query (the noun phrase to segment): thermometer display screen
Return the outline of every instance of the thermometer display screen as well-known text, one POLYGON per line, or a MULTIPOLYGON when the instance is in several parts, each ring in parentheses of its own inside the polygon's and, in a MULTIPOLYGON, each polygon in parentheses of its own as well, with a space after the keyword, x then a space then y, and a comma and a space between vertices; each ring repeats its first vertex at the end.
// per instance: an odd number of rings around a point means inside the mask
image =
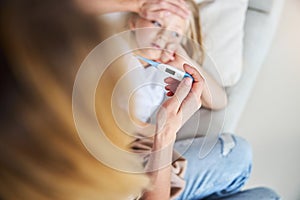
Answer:
POLYGON ((166 68, 165 71, 170 74, 175 75, 175 71, 172 70, 168 68, 166 68))

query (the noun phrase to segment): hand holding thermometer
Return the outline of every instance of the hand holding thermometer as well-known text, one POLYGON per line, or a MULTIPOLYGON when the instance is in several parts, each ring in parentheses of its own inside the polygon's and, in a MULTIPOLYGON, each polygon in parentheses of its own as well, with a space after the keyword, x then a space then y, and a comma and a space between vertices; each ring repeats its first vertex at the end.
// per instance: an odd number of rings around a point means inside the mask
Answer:
POLYGON ((180 70, 172 66, 165 64, 160 63, 143 57, 138 55, 135 56, 139 59, 140 59, 162 71, 169 75, 171 77, 175 79, 180 81, 184 79, 185 77, 189 77, 193 79, 193 77, 189 74, 186 72, 180 70))

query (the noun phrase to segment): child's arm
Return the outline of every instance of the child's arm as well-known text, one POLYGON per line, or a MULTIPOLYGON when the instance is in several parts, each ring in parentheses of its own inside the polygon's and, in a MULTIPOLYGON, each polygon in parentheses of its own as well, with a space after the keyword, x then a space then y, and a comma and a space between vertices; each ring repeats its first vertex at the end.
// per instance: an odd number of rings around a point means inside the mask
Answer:
MULTIPOLYGON (((216 110, 225 108, 227 104, 227 95, 223 87, 222 87, 201 67, 194 61, 190 58, 182 47, 181 47, 177 50, 177 54, 175 54, 175 60, 168 63, 166 64, 172 65, 174 66, 182 69, 183 63, 188 63, 191 65, 196 67, 204 78, 205 80, 205 85, 201 98, 202 102, 202 106, 209 109, 216 110)), ((174 80, 166 79, 165 83, 169 84, 173 84, 174 80)), ((170 95, 175 92, 173 86, 173 88, 169 87, 165 88, 171 91, 170 95)))
POLYGON ((205 78, 205 85, 201 98, 203 107, 214 110, 217 110, 225 108, 227 104, 227 95, 224 88, 219 85, 209 74, 205 72, 205 70, 201 67, 196 68, 200 71, 200 72, 205 78))

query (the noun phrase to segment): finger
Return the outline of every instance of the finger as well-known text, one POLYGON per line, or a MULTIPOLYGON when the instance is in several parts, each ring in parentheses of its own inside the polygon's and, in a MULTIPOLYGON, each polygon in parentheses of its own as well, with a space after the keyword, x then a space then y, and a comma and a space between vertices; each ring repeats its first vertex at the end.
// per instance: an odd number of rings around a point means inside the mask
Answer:
POLYGON ((167 17, 172 13, 184 19, 188 18, 191 14, 186 2, 182 0, 165 0, 161 1, 147 1, 141 5, 140 9, 140 13, 139 11, 140 16, 152 20, 167 17))
POLYGON ((170 65, 179 69, 183 70, 183 66, 186 62, 178 53, 177 55, 177 51, 174 55, 175 59, 174 60, 167 63, 166 64, 170 65))
POLYGON ((161 1, 161 3, 157 5, 161 6, 161 9, 170 11, 171 12, 185 19, 190 15, 190 11, 188 7, 186 2, 185 1, 169 0, 163 0, 165 1, 161 1))
POLYGON ((174 95, 174 93, 170 91, 166 94, 166 95, 170 97, 174 95))
POLYGON ((178 86, 178 84, 170 84, 172 85, 167 85, 166 84, 165 89, 174 93, 175 93, 178 86))
POLYGON ((191 91, 187 97, 186 97, 182 103, 180 109, 179 107, 178 114, 180 114, 182 117, 182 122, 183 124, 198 110, 199 110, 202 104, 201 99, 197 97, 196 97, 191 91))
POLYGON ((176 107, 177 112, 180 108, 182 103, 189 93, 191 89, 192 83, 192 79, 190 78, 184 78, 180 83, 177 88, 172 100, 176 107))
MULTIPOLYGON (((162 62, 166 63, 170 61, 174 61, 175 59, 175 53, 180 43, 180 41, 172 41, 171 43, 170 41, 162 52, 161 58, 162 62)), ((170 33, 171 35, 171 32, 170 33)))
POLYGON ((201 76, 200 72, 195 68, 190 66, 186 64, 183 66, 185 71, 192 75, 192 76, 194 80, 190 91, 186 97, 183 101, 178 111, 182 116, 183 123, 184 123, 200 108, 202 104, 201 99, 202 92, 204 87, 204 80, 203 76, 201 76))
POLYGON ((175 92, 178 86, 178 84, 169 84, 171 85, 166 85, 165 88, 167 90, 171 90, 169 91, 175 92))
POLYGON ((166 90, 171 90, 171 85, 168 85, 166 86, 165 87, 166 90))
POLYGON ((177 83, 179 84, 180 80, 179 82, 178 80, 171 77, 168 77, 164 79, 164 81, 166 84, 170 84, 177 83))
POLYGON ((161 61, 164 63, 168 63, 166 62, 173 61, 175 59, 174 54, 174 52, 166 51, 164 50, 162 53, 161 57, 161 61))
POLYGON ((153 7, 152 9, 146 8, 145 8, 139 12, 140 16, 148 20, 155 20, 163 18, 168 16, 170 12, 166 10, 153 10, 153 7), (147 10, 144 10, 145 9, 147 10))
POLYGON ((192 76, 194 80, 193 86, 191 90, 191 92, 195 95, 200 99, 202 93, 204 88, 205 79, 204 78, 197 69, 194 68, 187 64, 184 64, 184 70, 192 76))

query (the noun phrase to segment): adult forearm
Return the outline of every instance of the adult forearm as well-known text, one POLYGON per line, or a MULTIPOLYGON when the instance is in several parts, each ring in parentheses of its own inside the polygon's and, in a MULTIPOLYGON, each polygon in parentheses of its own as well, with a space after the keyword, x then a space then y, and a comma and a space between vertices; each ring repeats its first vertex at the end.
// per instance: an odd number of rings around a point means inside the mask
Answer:
POLYGON ((152 183, 152 187, 147 191, 143 194, 143 199, 151 200, 155 200, 159 199, 162 200, 166 200, 170 198, 171 178, 171 167, 173 150, 173 146, 174 142, 172 140, 171 144, 170 141, 166 142, 164 142, 156 137, 155 137, 151 157, 150 155, 149 160, 147 166, 148 174, 150 177, 152 183))
POLYGON ((171 187, 170 183, 171 177, 171 166, 167 166, 162 169, 152 172, 149 174, 152 182, 152 186, 149 190, 145 192, 142 199, 149 200, 158 200, 156 199, 165 200, 169 200, 170 198, 170 191, 171 187))
POLYGON ((104 0, 74 0, 80 8, 84 11, 88 13, 98 15, 113 12, 120 12, 125 11, 134 12, 138 12, 139 10, 140 5, 138 4, 142 1, 134 0, 108 0, 110 1, 104 0))

